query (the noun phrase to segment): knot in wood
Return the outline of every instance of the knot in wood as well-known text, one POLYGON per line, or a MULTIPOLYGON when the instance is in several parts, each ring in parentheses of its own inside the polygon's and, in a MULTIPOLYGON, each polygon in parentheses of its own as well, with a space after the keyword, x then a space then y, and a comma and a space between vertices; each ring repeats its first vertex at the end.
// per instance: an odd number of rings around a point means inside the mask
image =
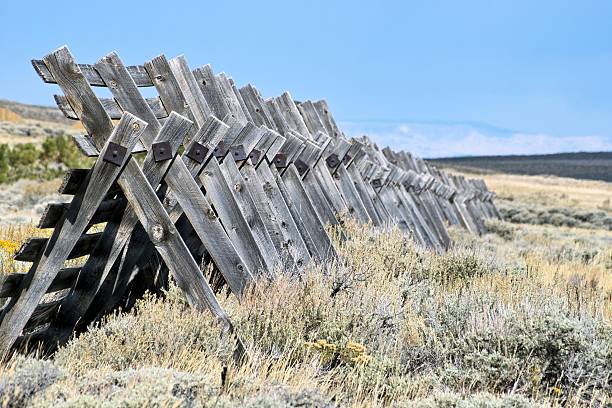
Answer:
POLYGON ((264 191, 268 192, 272 190, 272 186, 270 182, 265 182, 267 183, 264 183, 263 187, 264 191))
POLYGON ((209 219, 215 219, 216 217, 216 215, 213 209, 211 208, 209 208, 206 212, 207 215, 209 219))
POLYGON ((151 237, 154 242, 154 243, 161 242, 164 240, 166 233, 164 228, 163 225, 159 224, 154 224, 151 228, 151 237))
POLYGON ((137 123, 133 123, 132 125, 132 129, 136 131, 140 129, 140 124, 136 122, 137 123))
POLYGON ((115 80, 111 80, 109 83, 109 85, 111 88, 116 89, 118 85, 116 81, 115 80))
POLYGON ((162 75, 156 75, 155 78, 157 81, 161 81, 160 82, 165 80, 165 77, 162 75))
POLYGON ((164 205, 167 207, 173 207, 176 203, 176 199, 168 196, 164 198, 164 205))
POLYGON ((244 266, 242 264, 238 263, 236 266, 237 270, 241 272, 244 271, 244 266))

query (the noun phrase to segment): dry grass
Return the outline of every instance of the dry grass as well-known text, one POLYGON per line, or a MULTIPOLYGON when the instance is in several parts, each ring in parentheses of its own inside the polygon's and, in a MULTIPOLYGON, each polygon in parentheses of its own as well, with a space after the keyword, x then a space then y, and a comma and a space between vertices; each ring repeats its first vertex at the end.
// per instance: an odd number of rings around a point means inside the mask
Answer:
MULTIPOLYGON (((612 342, 612 233, 608 231, 501 223, 490 223, 491 233, 479 238, 453 229, 456 246, 443 256, 419 248, 397 230, 368 229, 348 221, 343 225, 350 240, 335 238, 344 263, 311 268, 299 278, 282 277, 273 283, 259 282, 240 304, 232 297, 220 297, 249 350, 250 362, 239 368, 231 367, 230 351, 211 315, 190 310, 178 288, 172 286, 164 299, 145 297, 131 313, 118 313, 61 349, 51 361, 17 358, 0 373, 0 392, 7 404, 42 406, 345 406, 359 407, 389 405, 400 406, 605 406, 611 404, 612 342)), ((32 231, 21 229, 0 232, 0 237, 17 242, 32 231)))
POLYGON ((579 208, 592 210, 603 209, 612 212, 612 184, 601 181, 580 180, 550 176, 524 176, 505 174, 491 174, 482 176, 491 191, 495 191, 500 198, 511 198, 521 202, 579 208))

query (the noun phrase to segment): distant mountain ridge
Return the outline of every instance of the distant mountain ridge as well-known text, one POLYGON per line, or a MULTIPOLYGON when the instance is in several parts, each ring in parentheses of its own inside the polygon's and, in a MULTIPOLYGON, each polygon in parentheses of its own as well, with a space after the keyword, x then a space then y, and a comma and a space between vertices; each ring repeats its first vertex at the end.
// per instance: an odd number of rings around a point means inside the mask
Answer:
POLYGON ((449 167, 473 171, 487 171, 527 175, 552 175, 562 177, 597 180, 612 182, 612 152, 579 152, 575 153, 540 154, 536 155, 505 155, 483 156, 471 156, 427 159, 432 163, 441 167, 449 167))
POLYGON ((0 107, 11 111, 25 119, 37 120, 47 122, 57 122, 66 125, 71 125, 75 122, 67 119, 57 107, 49 106, 32 105, 3 99, 0 99, 0 107))

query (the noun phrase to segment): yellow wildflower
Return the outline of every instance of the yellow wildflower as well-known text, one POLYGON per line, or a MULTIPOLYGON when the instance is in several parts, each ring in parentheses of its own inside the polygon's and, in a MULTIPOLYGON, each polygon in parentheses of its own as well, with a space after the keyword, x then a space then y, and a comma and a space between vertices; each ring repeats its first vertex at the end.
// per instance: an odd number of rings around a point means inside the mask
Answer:
POLYGON ((366 351, 366 347, 363 345, 359 343, 351 341, 348 341, 346 348, 357 353, 363 353, 366 351))
POLYGON ((16 252, 20 245, 16 242, 8 240, 0 240, 0 249, 1 249, 10 254, 12 254, 16 252))

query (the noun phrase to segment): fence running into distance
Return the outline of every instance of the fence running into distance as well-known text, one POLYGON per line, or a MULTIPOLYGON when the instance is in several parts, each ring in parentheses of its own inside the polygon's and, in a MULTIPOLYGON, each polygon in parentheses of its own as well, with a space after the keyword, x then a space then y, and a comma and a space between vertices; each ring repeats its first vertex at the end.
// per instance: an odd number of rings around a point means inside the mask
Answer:
POLYGON ((223 73, 215 74, 209 64, 192 71, 183 56, 168 60, 163 54, 138 66, 125 66, 115 52, 107 55, 94 64, 77 64, 66 46, 32 63, 43 82, 57 84, 65 95, 55 95, 56 103, 67 118, 81 121, 88 135, 74 137, 83 154, 96 159, 92 169, 69 169, 59 192, 73 197, 70 203, 48 204, 38 226, 53 230, 49 238, 30 238, 15 255, 16 260, 32 263, 28 273, 7 275, 0 288, 4 304, 0 317, 0 355, 36 345, 49 353, 117 307, 128 309, 147 291, 159 292, 172 276, 193 308, 210 310, 222 324, 224 333, 236 341, 236 358, 245 353, 237 332, 214 294, 225 286, 240 300, 248 286, 262 275, 270 280, 280 273, 298 274, 309 262, 341 261, 324 226, 338 224, 344 215, 375 226, 396 225, 421 245, 443 252, 451 243, 446 226, 459 225, 478 235, 483 232, 485 218, 500 218, 491 194, 482 180, 470 180, 443 172, 407 152, 381 149, 366 137, 349 139, 340 131, 325 101, 294 101, 289 93, 264 100, 256 88, 250 84, 240 88, 223 73), (206 279, 199 265, 210 261, 214 268, 211 279, 206 279), (113 98, 97 97, 93 87, 107 87, 113 98), (144 98, 140 87, 154 87, 158 96, 144 98))

